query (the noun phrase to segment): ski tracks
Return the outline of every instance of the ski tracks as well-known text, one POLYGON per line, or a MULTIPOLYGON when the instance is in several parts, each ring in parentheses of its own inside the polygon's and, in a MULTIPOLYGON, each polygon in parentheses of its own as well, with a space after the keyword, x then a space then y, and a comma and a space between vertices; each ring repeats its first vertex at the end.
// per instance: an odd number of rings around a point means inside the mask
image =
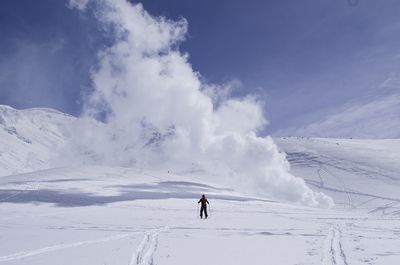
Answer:
POLYGON ((95 240, 82 241, 68 244, 61 244, 37 249, 29 251, 24 251, 4 256, 0 256, 0 262, 4 262, 9 261, 23 259, 29 257, 51 252, 75 247, 79 247, 84 245, 100 243, 126 238, 132 236, 132 233, 128 234, 122 234, 114 236, 111 236, 95 240))
MULTIPOLYGON (((4 256, 0 256, 0 263, 10 261, 23 259, 29 257, 43 254, 56 251, 92 244, 100 243, 117 240, 130 237, 134 234, 138 233, 129 233, 127 234, 121 234, 107 237, 95 240, 82 241, 73 243, 66 244, 62 244, 50 246, 28 251, 23 251, 4 256)), ((159 233, 163 230, 168 229, 168 227, 164 227, 158 229, 148 230, 145 234, 141 242, 133 254, 131 259, 129 265, 154 265, 153 258, 154 254, 156 251, 158 243, 158 237, 159 233)))
POLYGON ((153 257, 158 245, 158 236, 161 231, 167 228, 168 227, 163 227, 165 228, 156 229, 147 231, 144 236, 141 242, 134 253, 133 254, 130 262, 129 265, 154 265, 153 257))
POLYGON ((343 250, 341 242, 341 230, 339 225, 336 224, 332 224, 330 228, 324 242, 323 250, 322 265, 348 265, 346 258, 346 256, 343 250))

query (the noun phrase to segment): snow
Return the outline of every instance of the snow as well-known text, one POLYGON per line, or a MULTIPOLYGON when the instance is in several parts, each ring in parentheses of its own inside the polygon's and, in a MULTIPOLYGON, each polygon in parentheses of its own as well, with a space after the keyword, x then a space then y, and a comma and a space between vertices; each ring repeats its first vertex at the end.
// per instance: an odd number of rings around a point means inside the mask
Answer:
POLYGON ((236 264, 243 264, 251 260, 256 264, 263 264, 265 249, 273 249, 274 245, 293 245, 296 255, 288 257, 284 255, 285 250, 280 248, 267 254, 277 262, 293 264, 300 259, 306 261, 318 260, 318 254, 313 257, 303 252, 303 248, 310 248, 306 241, 320 240, 318 229, 319 225, 305 220, 296 220, 299 213, 319 214, 313 209, 287 205, 240 196, 231 191, 197 181, 188 183, 184 177, 158 172, 142 172, 131 169, 95 167, 87 167, 70 170, 56 169, 42 172, 5 177, 1 179, 2 190, 1 219, 3 240, 10 243, 0 251, 0 261, 9 264, 68 264, 72 263, 79 264, 154 264, 176 264, 199 264, 210 258, 214 265, 226 261, 236 264), (210 220, 201 220, 197 218, 197 198, 201 193, 206 193, 211 203, 210 220), (6 198, 12 192, 20 192, 17 196, 6 198))
POLYGON ((92 165, 58 166, 53 155, 63 147, 69 136, 70 125, 76 123, 76 118, 48 109, 15 110, 5 106, 0 106, 1 119, 0 130, 0 240, 0 264, 35 264, 40 265, 61 264, 149 264, 248 264, 399 264, 400 254, 398 250, 400 229, 398 222, 400 211, 399 203, 400 139, 375 140, 312 138, 279 138, 273 139, 290 163, 290 173, 303 179, 314 191, 326 193, 334 199, 336 206, 332 209, 311 208, 297 203, 290 203, 252 196, 226 186, 213 174, 200 170, 172 171, 140 168, 92 165), (200 219, 197 202, 202 193, 210 200, 209 219, 200 219))
MULTIPOLYGON (((218 185, 200 175, 182 175, 165 172, 130 168, 93 166, 61 168, 56 168, 0 178, 0 232, 2 242, 8 242, 0 247, 0 264, 86 264, 205 264, 266 264, 397 264, 400 260, 397 247, 400 242, 398 219, 395 203, 387 199, 374 199, 375 194, 379 194, 382 187, 394 185, 384 176, 378 175, 373 179, 366 175, 368 164, 375 172, 395 170, 397 140, 368 142, 374 155, 377 148, 387 149, 376 163, 367 153, 365 143, 355 140, 293 138, 289 139, 277 139, 278 144, 287 151, 293 172, 314 171, 314 178, 318 173, 317 162, 336 174, 350 178, 363 177, 355 186, 355 179, 350 182, 326 175, 320 188, 329 193, 339 202, 337 208, 329 210, 288 204, 249 197, 218 185), (198 219, 197 200, 204 192, 210 201, 210 219, 198 219), (354 191, 349 194, 352 204, 344 203, 342 193, 348 190, 354 191), (362 184, 366 181, 374 181, 376 186, 366 189, 371 183, 362 184), (365 167, 361 173, 354 168, 361 164, 365 167), (354 151, 353 159, 349 159, 348 149, 354 151), (385 211, 373 211, 386 204, 385 211), (336 170, 345 171, 347 175, 339 174, 336 170), (356 195, 355 192, 364 193, 371 192, 366 195, 356 195), (343 165, 339 164, 341 156, 343 165)), ((388 189, 392 193, 385 196, 397 198, 395 189, 388 189)), ((312 177, 306 180, 312 184, 312 177)))
POLYGON ((69 126, 76 119, 66 114, 50 109, 39 108, 22 110, 17 110, 8 106, 0 105, 0 176, 19 173, 48 168, 50 166, 55 153, 54 151, 65 143, 69 126))
POLYGON ((400 139, 373 140, 347 139, 301 138, 287 138, 275 139, 277 143, 287 154, 287 158, 291 164, 294 175, 304 178, 308 185, 335 198, 335 202, 340 207, 349 207, 353 209, 363 208, 365 210, 383 212, 396 214, 396 206, 400 199, 400 194, 398 193, 400 177, 398 173, 400 169, 400 139))

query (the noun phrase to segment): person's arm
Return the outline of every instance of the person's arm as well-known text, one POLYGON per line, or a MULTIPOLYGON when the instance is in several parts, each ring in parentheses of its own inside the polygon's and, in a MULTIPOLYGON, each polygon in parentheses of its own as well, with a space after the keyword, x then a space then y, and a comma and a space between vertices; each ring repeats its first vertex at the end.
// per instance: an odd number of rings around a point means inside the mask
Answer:
POLYGON ((201 198, 198 202, 199 204, 201 202, 201 198))
POLYGON ((209 202, 210 201, 206 200, 207 204, 209 204, 209 202))

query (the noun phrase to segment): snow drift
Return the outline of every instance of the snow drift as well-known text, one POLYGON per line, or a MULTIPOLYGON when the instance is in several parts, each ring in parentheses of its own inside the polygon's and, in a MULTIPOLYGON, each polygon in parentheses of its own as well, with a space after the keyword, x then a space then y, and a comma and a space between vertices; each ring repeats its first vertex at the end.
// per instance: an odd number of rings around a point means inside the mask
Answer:
POLYGON ((172 21, 162 17, 153 17, 144 10, 141 4, 132 4, 125 0, 108 0, 94 1, 70 0, 69 7, 88 12, 93 12, 106 33, 111 35, 114 41, 111 46, 99 52, 98 61, 92 72, 93 93, 88 97, 83 117, 75 122, 72 136, 63 157, 68 156, 70 161, 123 166, 135 166, 174 170, 180 170, 196 167, 215 174, 240 190, 264 196, 303 203, 312 206, 328 207, 333 204, 332 200, 323 194, 314 192, 307 187, 303 179, 297 178, 289 173, 289 165, 284 154, 280 153, 270 137, 258 137, 257 132, 267 124, 262 112, 261 102, 255 97, 250 95, 244 98, 217 98, 210 96, 226 90, 223 86, 204 84, 200 79, 199 73, 194 72, 188 60, 188 55, 180 52, 178 48, 179 43, 184 40, 187 29, 186 19, 172 21), (94 122, 93 118, 102 120, 103 123, 94 122))

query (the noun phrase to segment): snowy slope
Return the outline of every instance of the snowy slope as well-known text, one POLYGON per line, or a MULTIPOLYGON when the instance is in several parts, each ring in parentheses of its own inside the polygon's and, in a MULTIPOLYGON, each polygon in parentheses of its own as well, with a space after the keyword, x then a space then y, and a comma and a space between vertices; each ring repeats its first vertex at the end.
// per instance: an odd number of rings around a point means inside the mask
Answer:
MULTIPOLYGON (((243 196, 192 176, 190 180, 183 176, 173 175, 163 172, 147 172, 124 168, 86 167, 71 169, 63 168, 1 178, 0 229, 3 242, 9 242, 0 248, 0 263, 9 264, 161 264, 203 264, 206 260, 208 264, 263 264, 270 262, 274 264, 322 264, 333 264, 334 254, 331 249, 337 252, 343 262, 347 258, 341 252, 351 253, 337 242, 342 235, 342 226, 347 227, 345 221, 336 222, 337 217, 348 218, 348 213, 293 206, 243 196), (211 203, 210 220, 200 220, 197 216, 197 200, 201 193, 206 193, 211 203)), ((352 218, 364 218, 358 215, 352 218)))
POLYGON ((20 111, 1 106, 0 171, 0 240, 8 244, 0 244, 0 264, 36 265, 67 264, 95 265, 100 264, 174 264, 266 264, 399 264, 400 256, 397 247, 400 243, 398 222, 400 211, 399 179, 400 165, 400 140, 370 140, 303 138, 283 138, 275 139, 280 149, 286 152, 293 173, 304 178, 311 188, 328 193, 335 200, 336 208, 329 210, 293 205, 247 196, 217 184, 212 176, 200 171, 182 172, 178 174, 162 171, 103 166, 53 167, 51 154, 68 139, 68 129, 75 118, 51 110, 35 109, 20 111), (210 219, 199 220, 197 202, 201 194, 206 194, 210 201, 210 219), (27 172, 18 175, 12 172, 27 172))
POLYGON ((0 250, 0 263, 21 265, 80 264, 84 265, 99 264, 169 264, 173 265, 188 264, 286 264, 397 264, 400 260, 397 248, 400 242, 398 235, 398 219, 362 211, 328 210, 291 205, 244 196, 194 176, 184 176, 154 171, 145 171, 128 168, 104 167, 79 167, 75 168, 58 168, 0 178, 0 231, 2 243, 0 250), (210 219, 199 220, 197 201, 202 192, 208 195, 210 203, 210 219))
POLYGON ((376 140, 342 139, 304 138, 291 137, 275 139, 281 150, 286 152, 292 168, 292 172, 297 176, 303 177, 307 183, 317 189, 325 192, 334 198, 337 205, 354 209, 364 208, 373 211, 385 210, 386 214, 390 210, 396 215, 400 200, 400 157, 400 139, 376 140), (387 203, 388 207, 382 207, 387 203))
POLYGON ((65 142, 67 130, 66 126, 76 119, 66 114, 50 109, 35 109, 17 110, 7 106, 0 105, 0 176, 16 173, 27 172, 50 167, 52 158, 56 152, 53 152, 65 142))

